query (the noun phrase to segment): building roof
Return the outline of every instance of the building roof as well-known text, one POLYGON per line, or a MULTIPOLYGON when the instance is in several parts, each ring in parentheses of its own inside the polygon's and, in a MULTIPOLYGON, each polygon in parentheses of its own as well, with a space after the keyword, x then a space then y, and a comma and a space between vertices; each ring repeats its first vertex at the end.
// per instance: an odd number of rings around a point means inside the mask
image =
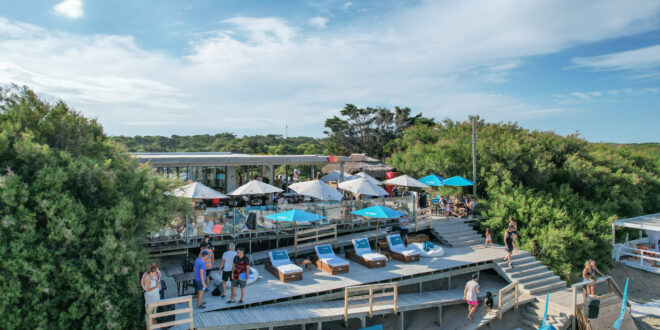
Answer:
MULTIPOLYGON (((394 167, 386 164, 380 160, 367 156, 364 154, 351 154, 350 157, 344 157, 349 159, 344 166, 344 170, 346 173, 353 174, 361 172, 364 172, 378 179, 384 179, 387 172, 393 171, 394 167)), ((322 172, 327 174, 340 169, 340 163, 332 163, 322 167, 322 172)))
MULTIPOLYGON (((259 155, 239 154, 228 152, 146 152, 144 153, 133 153, 134 157, 141 163, 147 163, 151 166, 156 167, 202 166, 230 166, 253 165, 321 165, 329 163, 328 156, 318 155, 259 155)), ((338 156, 338 162, 350 161, 350 157, 338 156)))
POLYGON ((618 220, 613 223, 617 226, 624 227, 657 231, 660 231, 660 212, 655 214, 645 215, 627 219, 618 220))

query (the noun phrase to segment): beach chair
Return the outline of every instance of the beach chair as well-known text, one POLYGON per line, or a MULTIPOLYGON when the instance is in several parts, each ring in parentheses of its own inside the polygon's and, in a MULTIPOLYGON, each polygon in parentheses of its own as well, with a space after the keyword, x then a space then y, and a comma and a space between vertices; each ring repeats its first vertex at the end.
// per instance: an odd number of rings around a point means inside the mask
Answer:
POLYGON ((349 270, 349 264, 347 261, 336 256, 330 244, 326 244, 324 245, 319 245, 314 247, 317 257, 316 264, 318 268, 332 275, 347 273, 349 270))
POLYGON ((389 254, 391 258, 398 260, 405 263, 416 262, 420 260, 420 254, 418 250, 414 247, 410 247, 406 248, 400 235, 398 234, 393 234, 386 237, 388 245, 389 254))
POLYGON ((381 254, 373 252, 370 247, 369 242, 367 238, 362 238, 358 239, 353 239, 352 242, 355 250, 346 250, 345 254, 347 259, 352 260, 363 265, 367 267, 372 268, 384 267, 387 260, 385 256, 381 254))
POLYGON ((265 263, 265 269, 277 277, 283 282, 289 282, 293 281, 302 280, 303 276, 303 269, 300 267, 292 263, 286 251, 287 250, 279 250, 275 251, 269 251, 269 259, 265 263))

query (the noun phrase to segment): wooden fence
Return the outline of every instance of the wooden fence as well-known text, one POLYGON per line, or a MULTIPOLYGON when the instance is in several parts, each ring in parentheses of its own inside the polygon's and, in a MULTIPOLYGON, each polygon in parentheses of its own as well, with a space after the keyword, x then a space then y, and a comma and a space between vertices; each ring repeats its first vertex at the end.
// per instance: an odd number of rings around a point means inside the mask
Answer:
POLYGON ((367 307, 369 308, 369 317, 373 316, 373 306, 392 305, 393 307, 393 313, 396 314, 398 305, 398 286, 396 282, 389 283, 348 287, 345 288, 344 321, 348 322, 349 309, 367 307), (374 301, 374 298, 379 298, 382 297, 392 297, 392 300, 384 300, 374 301), (355 304, 351 305, 350 301, 369 300, 365 303, 355 304), (380 293, 374 293, 374 290, 380 290, 380 293))
POLYGON ((518 309, 519 291, 519 283, 520 282, 516 281, 506 286, 499 291, 498 304, 498 318, 501 320, 504 312, 508 311, 512 307, 516 310, 518 309))
POLYGON ((191 330, 194 329, 193 320, 193 315, 192 296, 188 296, 184 297, 165 299, 160 301, 148 304, 147 309, 147 330, 164 328, 182 324, 189 324, 191 330), (182 319, 169 322, 159 323, 155 323, 153 322, 155 318, 173 315, 183 314, 188 313, 189 318, 182 319), (187 302, 188 307, 181 309, 176 309, 169 311, 157 313, 154 313, 157 307, 174 305, 187 302))
POLYGON ((337 239, 337 225, 333 224, 328 226, 320 227, 298 231, 295 233, 294 240, 294 258, 297 258, 297 253, 299 248, 302 248, 315 245, 331 243, 334 244, 337 239))

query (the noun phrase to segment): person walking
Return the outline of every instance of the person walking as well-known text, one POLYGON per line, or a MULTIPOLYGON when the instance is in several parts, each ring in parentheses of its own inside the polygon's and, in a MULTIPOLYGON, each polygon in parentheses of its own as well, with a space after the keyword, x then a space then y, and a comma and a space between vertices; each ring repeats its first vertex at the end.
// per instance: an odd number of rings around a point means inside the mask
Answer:
POLYGON ((492 248, 494 248, 494 246, 492 240, 492 236, 490 230, 490 228, 486 228, 486 234, 485 232, 486 240, 484 246, 484 248, 486 248, 488 244, 489 243, 490 243, 492 248))
POLYGON ((478 278, 477 274, 472 274, 472 280, 467 282, 464 291, 464 295, 463 300, 468 303, 468 313, 467 318, 472 321, 472 316, 476 311, 478 307, 478 295, 480 292, 480 287, 478 282, 478 278))
POLYGON ((421 192, 419 197, 418 204, 419 208, 421 212, 421 215, 425 215, 427 210, 426 210, 428 206, 428 201, 427 196, 425 192, 421 192))
POLYGON ((505 234, 504 240, 505 242, 505 251, 507 252, 507 256, 505 257, 504 261, 508 261, 508 264, 511 269, 515 268, 512 266, 511 259, 512 253, 514 249, 514 242, 513 235, 514 235, 511 230, 511 228, 508 228, 505 234))
POLYGON ((248 278, 249 270, 249 258, 246 256, 244 256, 244 250, 241 246, 237 250, 237 254, 234 258, 233 263, 232 274, 231 279, 232 277, 231 298, 229 303, 234 303, 236 295, 236 288, 240 286, 241 292, 241 296, 238 302, 240 304, 244 303, 245 291, 246 284, 248 278), (240 275, 245 274, 242 276, 240 275))
POLYGON ((203 297, 204 293, 207 289, 206 278, 206 265, 203 259, 201 253, 195 261, 194 266, 194 276, 197 293, 198 297, 197 308, 205 308, 205 304, 203 302, 203 297))
POLYGON ((215 261, 214 256, 213 248, 211 244, 212 243, 208 243, 206 247, 200 252, 200 255, 204 261, 205 265, 206 275, 205 282, 206 280, 207 287, 210 283, 210 278, 211 268, 212 268, 215 261))
MULTIPOLYGON (((152 303, 160 301, 160 289, 159 274, 157 269, 153 264, 148 266, 146 273, 149 275, 143 280, 144 290, 145 304, 145 308, 147 315, 151 313, 152 314, 156 312, 156 308, 154 308, 150 311, 148 305, 152 303)), ((156 323, 155 318, 152 323, 156 323)), ((148 318, 146 322, 149 322, 148 318)))
POLYGON ((234 259, 237 254, 235 250, 235 243, 229 243, 227 251, 223 253, 221 263, 219 268, 219 272, 222 278, 222 298, 226 297, 226 289, 225 282, 229 282, 230 287, 231 285, 231 276, 233 267, 233 263, 234 259))

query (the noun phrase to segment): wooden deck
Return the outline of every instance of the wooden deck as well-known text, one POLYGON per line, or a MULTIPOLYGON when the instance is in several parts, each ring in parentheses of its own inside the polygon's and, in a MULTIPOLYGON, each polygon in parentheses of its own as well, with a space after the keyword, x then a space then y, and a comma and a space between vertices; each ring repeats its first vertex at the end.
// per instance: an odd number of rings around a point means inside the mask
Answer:
MULTIPOLYGON (((194 324, 196 329, 248 329, 312 323, 317 324, 321 322, 342 320, 344 315, 344 300, 335 301, 331 301, 301 305, 282 305, 255 307, 244 309, 201 313, 196 313, 194 317, 194 324)), ((399 312, 457 304, 463 304, 463 289, 455 289, 409 294, 399 294, 398 299, 398 308, 399 312)), ((366 317, 368 313, 368 307, 351 309, 349 317, 354 318, 366 317)), ((392 306, 386 305, 382 306, 374 306, 373 315, 384 315, 392 313, 392 306)), ((496 287, 482 287, 480 298, 484 297, 487 291, 496 291, 500 289, 496 287)))
MULTIPOLYGON (((372 270, 349 260, 350 267, 348 273, 337 275, 331 275, 317 268, 303 272, 303 280, 287 283, 283 283, 266 271, 262 265, 255 266, 261 276, 256 282, 246 288, 245 305, 253 305, 263 303, 280 302, 295 298, 298 303, 302 299, 313 300, 314 297, 322 294, 335 293, 343 294, 342 288, 350 286, 396 280, 396 281, 407 280, 406 284, 418 283, 423 279, 415 280, 410 278, 436 274, 437 279, 480 269, 493 268, 491 261, 505 256, 504 248, 492 249, 487 249, 476 247, 463 247, 461 248, 445 248, 445 255, 438 258, 421 258, 420 262, 405 264, 395 260, 389 260, 385 267, 372 270), (475 267, 468 268, 471 265, 475 267)), ((211 295, 207 293, 204 298, 206 309, 194 311, 198 313, 222 309, 234 308, 240 305, 227 303, 227 298, 223 299, 211 295)))

